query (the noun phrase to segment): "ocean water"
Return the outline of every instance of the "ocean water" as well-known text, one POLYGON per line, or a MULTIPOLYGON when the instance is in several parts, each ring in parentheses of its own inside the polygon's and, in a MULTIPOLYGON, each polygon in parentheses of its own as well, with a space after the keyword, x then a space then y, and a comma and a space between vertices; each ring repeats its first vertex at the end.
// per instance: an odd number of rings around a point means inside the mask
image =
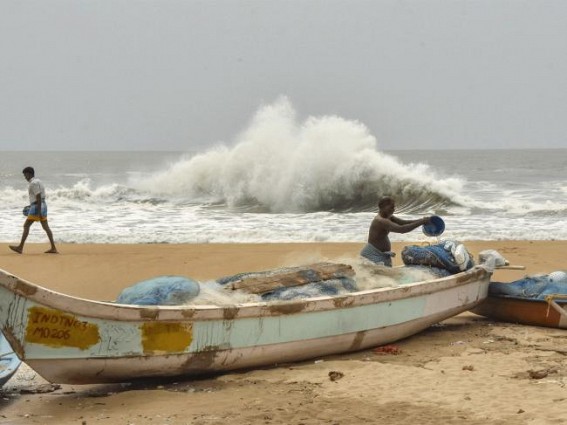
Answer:
MULTIPOLYGON (((15 242, 19 240, 24 219, 21 210, 28 203, 27 184, 20 171, 31 164, 46 186, 50 225, 57 242, 80 243, 204 243, 227 242, 365 242, 369 225, 377 210, 377 199, 386 194, 397 199, 399 217, 416 218, 428 214, 438 214, 444 218, 447 230, 441 237, 460 240, 567 240, 567 150, 494 150, 382 151, 378 142, 362 123, 333 116, 311 117, 299 123, 292 108, 285 104, 262 108, 248 127, 231 142, 196 151, 174 152, 0 152, 0 242, 15 242)), ((419 228, 407 234, 391 234, 392 241, 429 241, 419 228)), ((28 242, 47 241, 39 225, 33 225, 28 242)))

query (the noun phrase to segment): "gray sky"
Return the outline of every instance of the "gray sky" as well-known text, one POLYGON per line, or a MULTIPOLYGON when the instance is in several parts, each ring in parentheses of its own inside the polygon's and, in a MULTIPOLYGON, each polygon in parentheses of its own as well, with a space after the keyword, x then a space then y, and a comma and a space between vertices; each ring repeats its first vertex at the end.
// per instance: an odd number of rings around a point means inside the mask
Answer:
POLYGON ((204 0, 0 0, 0 150, 188 150, 222 141, 230 143, 262 104, 271 103, 282 95, 288 96, 301 117, 334 114, 366 124, 382 149, 567 147, 567 0, 535 0, 298 0, 232 1, 204 0))

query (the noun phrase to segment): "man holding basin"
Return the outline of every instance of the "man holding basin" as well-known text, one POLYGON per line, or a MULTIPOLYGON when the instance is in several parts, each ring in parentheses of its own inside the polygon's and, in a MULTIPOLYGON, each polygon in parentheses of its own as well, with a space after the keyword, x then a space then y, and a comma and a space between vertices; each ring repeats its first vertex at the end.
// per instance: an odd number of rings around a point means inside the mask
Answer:
POLYGON ((425 226, 424 231, 427 235, 429 231, 433 235, 442 233, 444 226, 442 220, 436 216, 430 216, 415 220, 404 220, 394 216, 395 206, 395 202, 393 198, 389 197, 384 197, 379 200, 379 212, 371 223, 368 235, 368 242, 360 253, 361 256, 377 264, 381 264, 388 267, 392 267, 392 257, 396 255, 391 250, 391 243, 389 237, 389 232, 400 233, 407 233, 415 229, 420 226, 425 226))

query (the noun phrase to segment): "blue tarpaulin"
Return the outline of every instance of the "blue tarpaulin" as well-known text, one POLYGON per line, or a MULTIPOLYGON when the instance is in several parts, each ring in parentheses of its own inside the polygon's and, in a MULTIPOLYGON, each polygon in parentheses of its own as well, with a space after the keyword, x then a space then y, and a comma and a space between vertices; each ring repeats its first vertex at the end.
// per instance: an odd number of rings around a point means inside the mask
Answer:
POLYGON ((527 276, 522 279, 507 283, 501 282, 491 282, 489 286, 489 293, 495 295, 501 295, 519 298, 525 298, 543 300, 547 296, 552 294, 567 295, 567 273, 563 271, 557 271, 553 273, 533 276, 527 276))
POLYGON ((452 274, 467 270, 474 266, 474 262, 469 254, 466 258, 466 264, 460 265, 455 259, 451 250, 454 244, 450 245, 446 242, 438 244, 425 246, 410 245, 403 248, 402 255, 402 259, 405 265, 416 265, 427 266, 440 269, 444 269, 448 271, 452 274))
POLYGON ((191 279, 180 276, 161 276, 143 281, 124 289, 118 297, 116 302, 121 304, 140 305, 181 305, 185 303, 198 295, 200 291, 199 283, 191 279))

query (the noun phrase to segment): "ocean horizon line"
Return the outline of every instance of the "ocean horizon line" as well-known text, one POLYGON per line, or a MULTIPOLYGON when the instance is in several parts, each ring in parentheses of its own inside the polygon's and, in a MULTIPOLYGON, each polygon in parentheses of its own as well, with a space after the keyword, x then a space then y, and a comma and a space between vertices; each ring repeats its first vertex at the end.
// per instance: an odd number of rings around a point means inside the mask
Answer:
MULTIPOLYGON (((212 145, 199 146, 189 149, 167 149, 163 150, 151 149, 134 149, 130 150, 118 149, 104 149, 100 150, 96 149, 83 149, 63 150, 59 149, 47 150, 28 149, 16 150, 10 149, 8 150, 0 149, 0 152, 9 153, 27 153, 31 152, 42 153, 129 153, 133 152, 146 153, 176 153, 199 152, 221 146, 232 146, 233 144, 220 143, 212 145)), ((567 147, 563 148, 553 147, 509 147, 505 148, 499 147, 494 148, 482 148, 478 149, 464 148, 421 148, 415 149, 411 148, 391 149, 378 149, 384 153, 395 152, 469 152, 512 151, 566 151, 567 147)))

